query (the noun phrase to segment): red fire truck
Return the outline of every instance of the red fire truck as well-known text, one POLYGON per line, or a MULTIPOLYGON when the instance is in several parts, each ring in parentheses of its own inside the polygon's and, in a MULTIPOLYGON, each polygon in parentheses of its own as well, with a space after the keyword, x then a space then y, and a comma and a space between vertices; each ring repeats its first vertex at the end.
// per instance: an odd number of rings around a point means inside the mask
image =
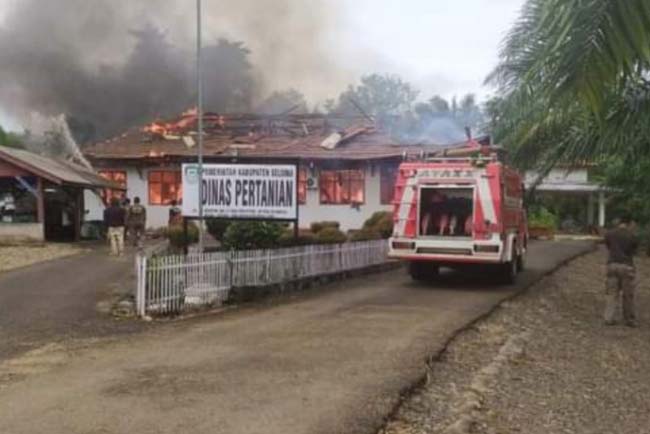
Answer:
POLYGON ((523 204, 524 188, 522 175, 502 162, 501 149, 470 140, 465 147, 448 151, 415 161, 405 161, 399 166, 394 197, 394 231, 390 241, 390 257, 408 260, 410 275, 417 280, 425 280, 437 276, 440 266, 457 267, 473 264, 489 265, 505 283, 512 283, 524 265, 528 239, 526 216, 523 204))

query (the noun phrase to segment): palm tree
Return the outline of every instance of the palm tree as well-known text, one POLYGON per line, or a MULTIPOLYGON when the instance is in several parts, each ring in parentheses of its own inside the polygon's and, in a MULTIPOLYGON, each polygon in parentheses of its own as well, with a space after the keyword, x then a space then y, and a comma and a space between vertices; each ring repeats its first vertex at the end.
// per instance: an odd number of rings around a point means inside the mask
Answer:
POLYGON ((603 155, 624 153, 633 159, 642 153, 650 155, 650 80, 650 0, 527 0, 516 23, 503 42, 499 64, 486 81, 497 86, 502 97, 492 102, 490 110, 499 114, 493 117, 496 137, 515 149, 515 157, 524 166, 534 165, 549 168, 559 160, 594 159, 603 155))

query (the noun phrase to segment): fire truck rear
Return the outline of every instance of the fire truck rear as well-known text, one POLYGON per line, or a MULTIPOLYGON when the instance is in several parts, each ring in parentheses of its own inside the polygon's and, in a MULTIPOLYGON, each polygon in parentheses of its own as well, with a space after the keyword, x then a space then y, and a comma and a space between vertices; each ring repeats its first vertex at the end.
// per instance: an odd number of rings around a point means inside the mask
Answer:
POLYGON ((512 283, 524 265, 528 239, 526 216, 523 204, 524 189, 521 174, 501 162, 496 148, 470 142, 468 147, 445 155, 400 164, 397 177, 394 200, 394 231, 390 241, 390 257, 409 261, 409 272, 414 279, 421 280, 437 276, 440 266, 457 267, 473 264, 488 265, 505 283, 512 283))

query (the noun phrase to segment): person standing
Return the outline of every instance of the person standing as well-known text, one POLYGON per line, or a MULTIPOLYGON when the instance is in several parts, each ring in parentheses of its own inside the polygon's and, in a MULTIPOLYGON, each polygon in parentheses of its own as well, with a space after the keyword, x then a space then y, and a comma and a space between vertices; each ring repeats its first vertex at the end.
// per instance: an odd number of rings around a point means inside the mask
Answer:
POLYGON ((181 209, 178 206, 176 200, 172 200, 170 204, 171 206, 169 210, 169 215, 168 226, 174 226, 181 225, 183 222, 181 209))
POLYGON ((638 239, 631 229, 629 218, 625 217, 620 222, 617 227, 607 232, 605 236, 605 241, 609 254, 607 262, 607 279, 606 283, 607 299, 604 317, 605 324, 610 325, 616 324, 616 318, 622 298, 622 310, 624 323, 628 326, 635 327, 637 323, 635 308, 636 272, 633 258, 638 248, 638 239))
POLYGON ((109 207, 104 210, 104 222, 108 229, 108 237, 110 242, 112 255, 119 256, 123 254, 124 248, 124 234, 125 228, 126 212, 117 198, 113 198, 109 207))
POLYGON ((141 247, 142 238, 146 227, 146 208, 140 204, 140 198, 136 196, 133 200, 133 205, 130 206, 127 213, 127 226, 130 237, 134 246, 141 247))

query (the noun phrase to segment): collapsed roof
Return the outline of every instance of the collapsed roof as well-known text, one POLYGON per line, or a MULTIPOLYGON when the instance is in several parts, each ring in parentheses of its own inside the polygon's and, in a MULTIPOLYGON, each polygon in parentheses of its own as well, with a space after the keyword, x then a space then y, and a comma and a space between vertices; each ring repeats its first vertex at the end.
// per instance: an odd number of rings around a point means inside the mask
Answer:
MULTIPOLYGON (((397 158, 406 155, 416 155, 425 151, 440 150, 440 146, 433 144, 406 145, 397 141, 388 134, 380 130, 368 119, 360 117, 335 117, 318 114, 299 114, 268 115, 203 113, 204 154, 206 158, 217 157, 263 158, 317 160, 359 160, 397 158)), ((88 146, 84 150, 85 156, 95 160, 130 160, 195 157, 197 153, 198 121, 196 111, 191 110, 172 120, 159 120, 140 128, 134 128, 117 137, 88 146)))

